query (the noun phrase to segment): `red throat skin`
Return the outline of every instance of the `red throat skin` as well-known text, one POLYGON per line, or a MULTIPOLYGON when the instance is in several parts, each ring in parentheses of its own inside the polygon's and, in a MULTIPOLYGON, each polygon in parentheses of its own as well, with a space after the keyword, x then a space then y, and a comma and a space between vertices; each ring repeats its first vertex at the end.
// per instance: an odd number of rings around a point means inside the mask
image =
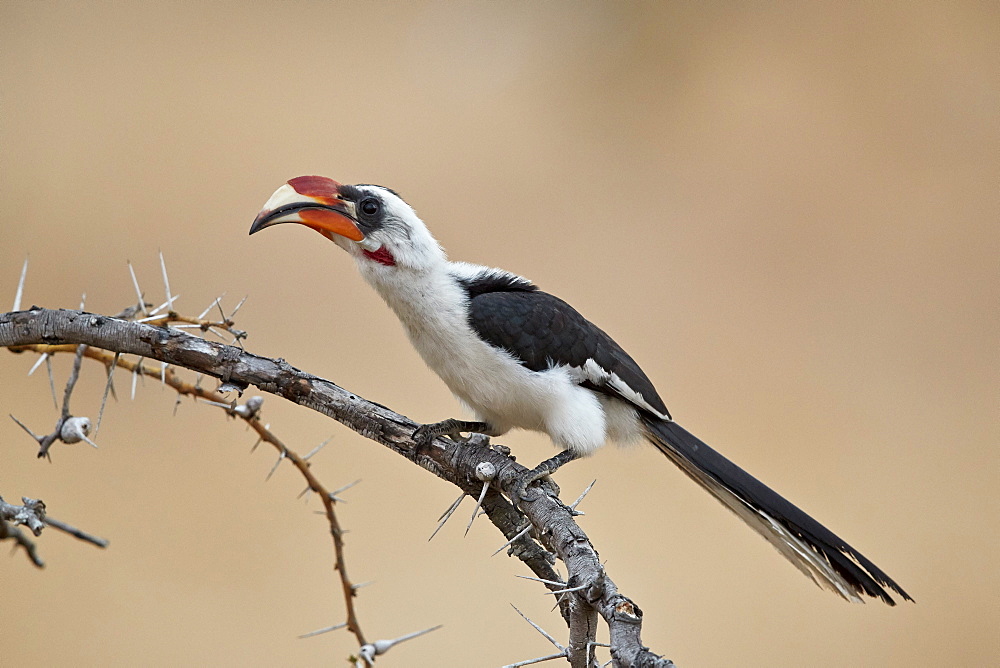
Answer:
POLYGON ((396 266, 396 261, 392 254, 383 246, 374 251, 362 250, 363 254, 368 258, 385 266, 396 266))

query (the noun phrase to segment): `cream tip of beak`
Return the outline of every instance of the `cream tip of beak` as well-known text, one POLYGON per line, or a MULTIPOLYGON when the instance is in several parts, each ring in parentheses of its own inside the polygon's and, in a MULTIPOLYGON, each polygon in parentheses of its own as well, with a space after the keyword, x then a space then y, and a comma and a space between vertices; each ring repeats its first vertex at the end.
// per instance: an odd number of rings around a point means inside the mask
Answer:
POLYGON ((264 205, 263 209, 268 211, 276 209, 283 205, 295 202, 300 202, 308 198, 296 192, 292 186, 288 184, 284 184, 275 191, 264 205))

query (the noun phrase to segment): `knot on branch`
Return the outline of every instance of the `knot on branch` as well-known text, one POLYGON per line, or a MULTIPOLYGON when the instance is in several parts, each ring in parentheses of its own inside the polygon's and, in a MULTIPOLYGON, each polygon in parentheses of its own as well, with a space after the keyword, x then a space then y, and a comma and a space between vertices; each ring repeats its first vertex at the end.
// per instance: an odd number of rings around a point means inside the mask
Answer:
POLYGON ((283 397, 297 404, 303 404, 307 402, 313 391, 311 380, 301 377, 296 377, 293 381, 284 385, 281 389, 281 393, 283 397))
POLYGON ((614 605, 614 612, 616 620, 627 623, 640 624, 642 620, 643 614, 641 610, 633 601, 622 595, 618 595, 618 599, 614 605))

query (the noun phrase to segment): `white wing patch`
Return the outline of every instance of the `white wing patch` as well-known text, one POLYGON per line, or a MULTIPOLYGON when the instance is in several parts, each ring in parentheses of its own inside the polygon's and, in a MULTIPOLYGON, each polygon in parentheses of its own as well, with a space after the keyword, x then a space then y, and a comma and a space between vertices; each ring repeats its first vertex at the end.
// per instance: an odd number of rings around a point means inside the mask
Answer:
POLYGON ((669 421, 670 417, 653 408, 643 397, 641 393, 635 391, 616 374, 605 369, 592 359, 588 359, 582 367, 569 366, 567 369, 576 382, 588 381, 596 386, 607 386, 626 400, 656 416, 661 419, 669 421))

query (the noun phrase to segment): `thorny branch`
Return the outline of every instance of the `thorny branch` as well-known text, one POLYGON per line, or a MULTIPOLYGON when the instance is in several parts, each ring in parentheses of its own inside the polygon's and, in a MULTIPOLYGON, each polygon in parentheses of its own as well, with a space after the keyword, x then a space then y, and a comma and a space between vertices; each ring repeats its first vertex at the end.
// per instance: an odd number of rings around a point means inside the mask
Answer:
MULTIPOLYGON (((242 419, 257 434, 258 440, 254 448, 262 442, 272 445, 279 453, 279 462, 285 460, 291 462, 305 479, 308 491, 317 494, 323 504, 334 545, 335 567, 340 579, 346 607, 347 620, 343 627, 355 635, 360 645, 366 644, 353 601, 356 595, 354 585, 347 574, 343 548, 342 529, 334 509, 335 493, 328 491, 312 472, 306 456, 301 456, 284 444, 260 418, 261 397, 255 397, 240 405, 228 400, 223 392, 202 387, 198 382, 187 382, 172 366, 156 367, 147 364, 141 357, 134 360, 109 351, 84 345, 49 345, 41 344, 11 348, 15 352, 29 351, 47 355, 78 351, 70 381, 75 382, 81 356, 101 362, 111 371, 113 364, 136 376, 140 375, 157 379, 173 389, 180 396, 190 396, 224 409, 229 416, 242 419)), ((165 324, 175 320, 168 315, 158 317, 165 324)), ((191 323, 194 318, 178 318, 177 321, 191 323)), ((72 386, 68 384, 67 403, 72 386)), ((48 453, 49 442, 41 456, 48 453)))
MULTIPOLYGON (((41 354, 29 373, 33 373, 42 362, 46 362, 54 402, 58 409, 51 363, 54 353, 75 351, 74 364, 65 388, 61 414, 51 434, 39 436, 14 416, 9 416, 40 445, 38 457, 51 458, 49 450, 56 442, 73 443, 83 441, 96 448, 97 444, 88 438, 92 427, 89 418, 71 416, 69 409, 70 398, 77 381, 84 356, 103 362, 107 371, 107 382, 98 415, 96 431, 100 426, 108 394, 114 394, 114 372, 118 365, 131 372, 133 400, 138 377, 158 375, 164 385, 170 385, 178 394, 176 409, 181 397, 187 395, 224 409, 232 417, 242 418, 258 435, 251 452, 263 441, 279 450, 279 457, 268 478, 286 458, 290 460, 308 482, 303 494, 317 492, 323 502, 334 545, 335 559, 334 567, 341 581, 347 619, 344 623, 331 628, 348 628, 355 636, 362 649, 368 646, 358 620, 353 600, 358 586, 351 583, 346 571, 341 528, 333 507, 336 495, 347 487, 329 493, 312 474, 307 461, 322 445, 303 457, 286 447, 258 417, 263 398, 255 396, 242 405, 226 402, 225 394, 240 387, 221 385, 215 390, 207 390, 201 387, 201 373, 193 384, 185 381, 164 361, 157 370, 146 365, 142 355, 135 360, 121 357, 121 352, 98 349, 79 344, 62 346, 36 345, 16 349, 15 353, 30 350, 41 354)), ((123 320, 133 321, 141 314, 138 322, 179 330, 194 329, 223 338, 221 332, 231 334, 233 344, 241 345, 247 332, 235 328, 234 317, 246 301, 245 296, 227 316, 221 305, 222 296, 217 297, 197 318, 176 313, 173 306, 179 296, 171 293, 166 265, 161 251, 159 258, 167 301, 155 308, 146 301, 130 261, 128 267, 138 301, 115 316, 123 320), (219 321, 205 318, 216 308, 220 315, 219 321)), ((13 538, 16 546, 22 547, 37 566, 43 566, 33 542, 14 526, 6 523, 0 526, 0 539, 13 538)), ((46 524, 80 539, 105 548, 108 542, 49 517, 46 524)), ((25 259, 11 311, 19 311, 28 267, 25 259)), ((44 511, 44 504, 38 500, 37 505, 44 511)), ((85 294, 79 308, 84 309, 85 294)), ((35 536, 42 530, 38 524, 35 536)))
MULTIPOLYGON (((297 456, 260 424, 256 410, 229 403, 221 393, 185 383, 174 375, 119 356, 131 355, 189 369, 218 379, 224 388, 246 388, 251 385, 332 417, 362 435, 380 443, 478 499, 483 490, 482 464, 489 463, 494 469, 481 505, 489 518, 511 540, 509 552, 523 561, 557 596, 564 619, 570 627, 569 645, 553 658, 565 657, 575 668, 598 666, 594 653, 597 614, 609 626, 612 663, 616 666, 666 667, 674 665, 643 647, 640 636, 642 612, 630 599, 620 594, 601 564, 593 544, 573 519, 577 512, 552 495, 541 493, 515 507, 502 495, 513 496, 517 477, 526 470, 511 458, 506 448, 477 441, 461 445, 441 437, 419 452, 411 436, 417 424, 385 407, 368 401, 324 379, 301 371, 282 360, 257 356, 238 348, 189 335, 176 329, 73 310, 32 309, 0 315, 0 344, 15 351, 58 352, 86 344, 83 354, 108 364, 117 356, 119 365, 168 381, 175 390, 224 405, 229 412, 243 419, 297 467, 324 502, 340 567, 341 554, 340 530, 333 512, 333 496, 311 475, 307 459, 297 456), (557 557, 567 565, 569 576, 564 583, 551 567, 557 557)), ((339 568, 349 607, 353 591, 343 571, 339 568)), ((364 646, 359 630, 352 629, 364 646)))

